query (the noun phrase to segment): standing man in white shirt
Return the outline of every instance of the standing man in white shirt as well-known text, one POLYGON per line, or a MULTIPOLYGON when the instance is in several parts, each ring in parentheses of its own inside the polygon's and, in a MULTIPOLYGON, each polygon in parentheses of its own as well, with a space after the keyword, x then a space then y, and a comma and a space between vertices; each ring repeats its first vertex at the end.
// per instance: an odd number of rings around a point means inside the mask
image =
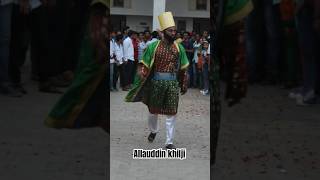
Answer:
POLYGON ((124 88, 125 86, 125 67, 124 69, 125 64, 123 63, 124 61, 123 40, 123 36, 120 34, 116 36, 116 40, 114 44, 115 60, 116 64, 114 80, 114 86, 117 87, 117 82, 119 78, 119 74, 120 76, 120 84, 121 88, 124 88))
POLYGON ((46 6, 39 0, 16 0, 12 10, 11 40, 10 51, 9 72, 9 76, 14 88, 22 94, 26 94, 27 92, 21 84, 21 66, 25 63, 27 51, 30 43, 31 46, 31 52, 32 74, 39 76, 39 91, 49 93, 62 93, 49 81, 51 66, 48 54, 48 30, 47 17, 45 12, 46 6))
POLYGON ((128 33, 128 37, 125 39, 123 43, 124 55, 125 79, 125 83, 124 81, 125 86, 123 89, 124 91, 128 91, 130 89, 131 85, 133 82, 133 78, 132 73, 133 75, 134 61, 134 47, 132 42, 132 38, 133 32, 130 30, 128 33))
POLYGON ((139 32, 139 37, 138 52, 138 58, 139 64, 141 60, 144 52, 146 48, 146 38, 143 32, 141 32, 140 34, 139 32))
POLYGON ((196 34, 196 39, 194 43, 193 44, 194 53, 192 61, 192 67, 190 68, 193 68, 193 82, 194 87, 199 87, 199 88, 201 87, 200 80, 199 75, 200 77, 197 66, 198 62, 198 57, 199 59, 198 54, 202 53, 201 52, 201 44, 202 46, 201 38, 199 34, 196 34))
POLYGON ((110 64, 109 69, 110 67, 109 73, 110 71, 109 78, 109 87, 110 91, 114 91, 114 85, 113 87, 114 81, 114 74, 115 64, 116 66, 115 61, 115 56, 116 58, 115 51, 115 39, 111 38, 110 41, 110 64))

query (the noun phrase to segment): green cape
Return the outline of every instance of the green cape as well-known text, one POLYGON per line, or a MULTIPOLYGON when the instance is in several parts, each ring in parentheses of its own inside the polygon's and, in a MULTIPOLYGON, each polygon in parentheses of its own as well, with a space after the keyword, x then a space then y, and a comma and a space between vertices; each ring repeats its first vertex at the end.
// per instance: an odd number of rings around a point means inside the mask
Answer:
POLYGON ((99 84, 105 79, 106 73, 106 65, 96 62, 94 56, 94 49, 89 37, 88 32, 82 42, 81 53, 79 58, 79 62, 75 76, 74 80, 69 88, 63 95, 55 105, 49 114, 44 123, 49 127, 58 128, 75 128, 75 122, 79 115, 82 111, 91 97, 92 97, 96 90, 99 84))
MULTIPOLYGON (((147 78, 141 79, 141 78, 137 72, 135 76, 133 86, 125 98, 126 103, 127 102, 140 102, 144 100, 144 98, 148 98, 148 86, 149 82, 152 77, 153 71, 152 72, 154 62, 154 58, 157 48, 161 41, 159 40, 155 42, 154 42, 148 46, 146 50, 143 55, 141 62, 144 66, 148 68, 148 73, 147 78)), ((185 69, 189 66, 189 62, 184 48, 182 45, 175 42, 176 43, 174 43, 177 48, 179 53, 180 65, 180 70, 184 70, 185 69)))
POLYGON ((251 0, 228 0, 226 5, 225 8, 225 25, 229 25, 241 20, 247 16, 253 9, 253 4, 251 0))

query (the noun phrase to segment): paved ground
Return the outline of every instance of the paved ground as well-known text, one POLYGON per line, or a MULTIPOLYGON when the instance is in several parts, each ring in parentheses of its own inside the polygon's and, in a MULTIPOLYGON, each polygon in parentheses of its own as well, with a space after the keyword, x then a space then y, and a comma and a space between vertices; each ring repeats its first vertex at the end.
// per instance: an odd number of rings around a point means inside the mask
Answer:
MULTIPOLYGON (((296 107, 293 101, 287 98, 287 91, 274 87, 251 86, 247 97, 240 105, 230 108, 223 106, 221 130, 216 165, 213 169, 214 180, 318 180, 320 173, 320 106, 304 107, 296 107)), ((27 75, 24 79, 29 94, 21 98, 11 98, 0 95, 0 180, 40 179, 47 180, 106 180, 107 161, 106 156, 108 135, 98 128, 79 130, 60 130, 50 129, 43 126, 43 120, 59 97, 58 95, 38 93, 36 89, 36 83, 31 81, 27 75)), ((146 107, 140 103, 123 103, 124 91, 116 92, 110 94, 111 112, 111 180, 120 180, 135 179, 139 180, 178 179, 202 180, 209 179, 209 97, 199 96, 198 91, 191 90, 184 97, 181 102, 177 124, 177 131, 175 141, 177 146, 187 148, 187 160, 133 160, 131 154, 133 148, 142 148, 149 149, 162 147, 165 140, 164 117, 161 118, 161 131, 154 143, 150 144, 145 140, 148 133, 146 107)))
POLYGON ((11 98, 0 95, 0 180, 19 180, 24 179, 31 180, 35 179, 48 180, 106 180, 107 161, 106 156, 108 135, 99 128, 79 130, 58 130, 46 128, 43 124, 45 117, 59 97, 59 95, 46 94, 37 92, 37 87, 35 82, 29 80, 29 76, 25 76, 24 81, 29 92, 27 95, 21 98, 11 98))
POLYGON ((152 144, 147 141, 148 132, 147 119, 147 107, 141 103, 126 103, 122 100, 127 93, 122 91, 110 93, 111 133, 111 180, 158 180, 167 179, 182 180, 209 179, 210 175, 210 167, 209 162, 210 152, 209 101, 209 96, 204 96, 200 95, 199 91, 190 89, 188 93, 180 98, 178 117, 176 127, 175 145, 179 148, 187 148, 187 160, 132 160, 132 152, 133 148, 152 149, 164 148, 165 139, 165 117, 160 115, 160 132, 152 144))
POLYGON ((250 86, 247 99, 243 100, 242 104, 232 108, 223 107, 220 139, 217 154, 217 162, 213 172, 215 180, 281 180, 287 179, 294 180, 320 180, 320 106, 304 107, 299 107, 295 106, 294 101, 287 97, 287 91, 276 87, 250 86))

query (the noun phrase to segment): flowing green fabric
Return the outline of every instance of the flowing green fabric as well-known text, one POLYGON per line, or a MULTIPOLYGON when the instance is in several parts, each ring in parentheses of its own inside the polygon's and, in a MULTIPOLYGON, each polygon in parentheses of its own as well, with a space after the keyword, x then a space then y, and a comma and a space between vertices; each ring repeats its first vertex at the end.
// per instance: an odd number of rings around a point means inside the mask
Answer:
MULTIPOLYGON (((141 63, 149 69, 148 73, 147 78, 143 79, 141 79, 138 73, 136 73, 134 81, 133 86, 125 98, 126 103, 127 102, 138 102, 145 101, 149 96, 148 94, 150 89, 149 84, 150 86, 150 80, 152 76, 152 70, 154 62, 154 56, 157 48, 161 40, 157 40, 159 41, 154 42, 148 46, 142 57, 141 63)), ((188 67, 189 63, 185 50, 181 44, 175 43, 176 47, 177 47, 179 52, 180 66, 180 70, 184 70, 188 67)))
POLYGON ((81 49, 81 53, 79 59, 79 63, 75 74, 75 78, 72 83, 70 87, 59 100, 55 105, 45 121, 45 124, 50 127, 59 128, 74 128, 76 120, 88 101, 93 95, 98 86, 104 78, 106 74, 106 64, 99 64, 94 58, 94 49, 92 45, 89 37, 87 33, 83 40, 81 49))
POLYGON ((244 18, 253 10, 253 4, 251 0, 228 0, 226 5, 225 8, 225 24, 227 25, 232 24, 243 19, 244 18))

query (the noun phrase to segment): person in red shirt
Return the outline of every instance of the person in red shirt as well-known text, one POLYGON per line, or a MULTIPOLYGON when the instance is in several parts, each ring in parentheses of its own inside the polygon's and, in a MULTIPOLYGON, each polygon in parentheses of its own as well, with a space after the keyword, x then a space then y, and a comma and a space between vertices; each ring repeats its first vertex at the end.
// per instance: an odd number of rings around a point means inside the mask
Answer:
POLYGON ((134 64, 134 68, 132 72, 133 73, 132 75, 134 78, 135 72, 136 74, 136 69, 138 62, 138 47, 139 41, 138 34, 137 32, 133 32, 133 36, 132 41, 134 49, 134 61, 135 59, 134 64))

